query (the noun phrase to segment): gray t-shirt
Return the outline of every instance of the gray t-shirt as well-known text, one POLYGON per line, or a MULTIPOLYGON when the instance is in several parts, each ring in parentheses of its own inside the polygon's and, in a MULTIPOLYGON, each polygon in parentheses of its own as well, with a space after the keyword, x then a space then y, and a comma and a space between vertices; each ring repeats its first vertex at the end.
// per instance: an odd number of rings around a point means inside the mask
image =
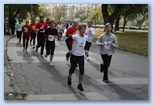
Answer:
POLYGON ((105 33, 101 35, 98 37, 96 44, 97 43, 98 46, 99 44, 100 48, 100 53, 101 55, 106 54, 110 56, 111 55, 115 53, 114 50, 114 48, 118 47, 118 42, 116 36, 112 33, 109 34, 111 35, 106 35, 105 33), (100 44, 105 43, 105 45, 103 46, 100 44), (113 45, 111 46, 110 44, 112 41, 113 45))

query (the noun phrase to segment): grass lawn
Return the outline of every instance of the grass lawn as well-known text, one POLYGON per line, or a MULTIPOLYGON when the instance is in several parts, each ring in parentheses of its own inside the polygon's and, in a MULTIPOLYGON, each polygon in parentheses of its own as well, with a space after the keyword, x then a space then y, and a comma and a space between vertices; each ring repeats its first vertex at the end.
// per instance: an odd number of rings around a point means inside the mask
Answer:
MULTIPOLYGON (((116 36, 118 40, 119 45, 118 49, 131 52, 134 53, 146 56, 148 56, 148 30, 133 30, 125 29, 125 30, 123 33, 122 30, 118 31, 114 33, 116 36)), ((97 35, 93 37, 93 41, 96 42, 98 37, 103 33, 104 33, 103 30, 105 29, 97 28, 95 30, 96 34, 97 35)))

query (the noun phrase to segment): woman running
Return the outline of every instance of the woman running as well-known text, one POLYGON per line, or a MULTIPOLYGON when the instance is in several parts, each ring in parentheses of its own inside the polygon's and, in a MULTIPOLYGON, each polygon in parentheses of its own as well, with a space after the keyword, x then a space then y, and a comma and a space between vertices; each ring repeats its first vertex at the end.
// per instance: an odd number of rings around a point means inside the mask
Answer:
POLYGON ((71 61, 71 66, 69 70, 69 74, 67 78, 67 83, 70 87, 72 83, 71 82, 71 78, 73 73, 74 73, 77 63, 79 67, 79 83, 77 87, 80 91, 84 91, 82 84, 84 73, 84 55, 85 53, 88 54, 88 51, 86 50, 84 50, 84 48, 86 44, 87 37, 84 35, 86 27, 85 25, 80 25, 79 28, 79 34, 77 34, 73 35, 66 40, 67 45, 69 49, 69 53, 71 54, 70 63, 71 61), (73 44, 74 45, 70 46, 69 41, 70 41, 73 40, 73 44))

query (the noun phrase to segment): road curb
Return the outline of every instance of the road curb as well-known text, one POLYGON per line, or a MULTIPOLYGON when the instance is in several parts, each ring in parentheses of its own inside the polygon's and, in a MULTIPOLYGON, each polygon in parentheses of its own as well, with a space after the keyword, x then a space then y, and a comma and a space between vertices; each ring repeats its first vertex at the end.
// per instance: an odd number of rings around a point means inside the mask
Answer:
POLYGON ((26 94, 22 93, 22 91, 17 87, 16 82, 14 76, 12 72, 12 68, 9 61, 10 61, 10 60, 7 53, 7 50, 8 42, 13 38, 17 36, 15 35, 13 36, 11 36, 7 41, 6 39, 5 46, 5 50, 4 48, 5 52, 4 52, 6 56, 7 65, 4 66, 6 70, 7 71, 3 74, 10 79, 6 81, 9 81, 6 83, 10 84, 8 86, 10 90, 9 92, 5 92, 5 88, 4 91, 4 100, 24 100, 24 96, 25 98, 26 94))

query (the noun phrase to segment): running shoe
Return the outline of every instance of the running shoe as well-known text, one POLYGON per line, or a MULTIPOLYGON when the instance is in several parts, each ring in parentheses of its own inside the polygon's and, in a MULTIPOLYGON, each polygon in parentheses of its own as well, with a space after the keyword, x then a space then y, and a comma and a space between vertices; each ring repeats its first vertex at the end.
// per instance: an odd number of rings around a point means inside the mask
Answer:
POLYGON ((83 90, 82 84, 78 84, 77 88, 81 91, 84 91, 84 88, 83 90))

